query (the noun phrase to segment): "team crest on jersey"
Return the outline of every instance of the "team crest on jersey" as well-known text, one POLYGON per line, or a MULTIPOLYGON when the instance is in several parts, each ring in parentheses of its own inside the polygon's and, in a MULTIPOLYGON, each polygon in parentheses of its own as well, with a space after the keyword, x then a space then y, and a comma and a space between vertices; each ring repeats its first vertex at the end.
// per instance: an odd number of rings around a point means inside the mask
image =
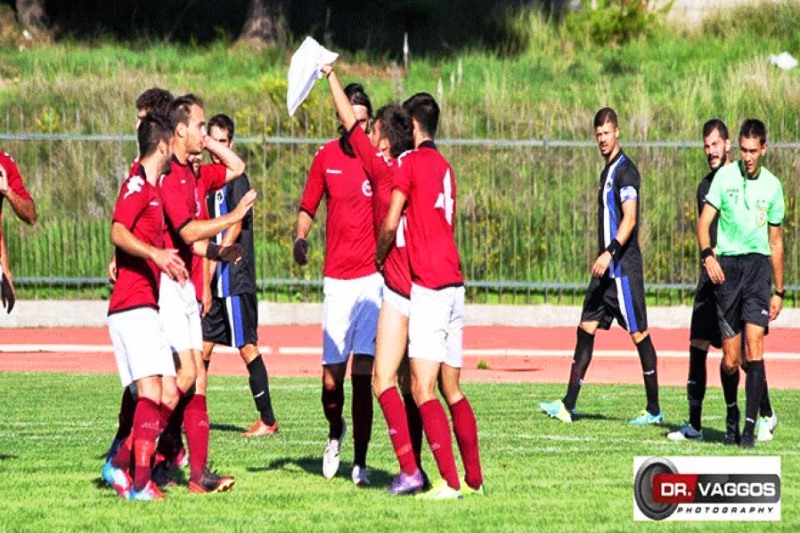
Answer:
POLYGON ((363 194, 368 197, 371 197, 373 194, 369 180, 364 180, 361 187, 362 191, 363 194))
POLYGON ((136 193, 141 192, 144 184, 144 180, 139 176, 134 176, 129 179, 126 188, 126 192, 122 198, 125 199, 132 194, 136 193))
POLYGON ((223 202, 224 196, 222 190, 218 190, 216 193, 216 201, 219 205, 220 204, 223 202))
POLYGON ((763 201, 759 201, 756 210, 756 223, 758 227, 763 227, 767 220, 767 207, 763 201))

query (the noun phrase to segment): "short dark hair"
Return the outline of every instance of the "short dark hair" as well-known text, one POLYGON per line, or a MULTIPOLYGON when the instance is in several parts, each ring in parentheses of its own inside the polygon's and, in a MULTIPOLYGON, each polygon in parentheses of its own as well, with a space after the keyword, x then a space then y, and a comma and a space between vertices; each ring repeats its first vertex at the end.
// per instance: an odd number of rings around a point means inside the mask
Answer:
POLYGON ((593 123, 595 128, 602 127, 606 122, 610 122, 613 126, 618 127, 619 123, 617 114, 613 108, 607 107, 603 107, 595 114, 593 123))
POLYGON ((397 157, 404 152, 413 148, 413 128, 409 114, 400 106, 396 104, 387 104, 378 109, 376 113, 375 121, 381 123, 380 132, 381 138, 385 138, 389 141, 391 157, 397 157))
POLYGON ((167 117, 158 113, 148 113, 142 120, 137 131, 137 137, 140 159, 147 157, 154 153, 161 141, 169 143, 173 134, 174 129, 167 117))
POLYGON ((422 130, 432 138, 435 137, 438 125, 440 110, 438 105, 434 97, 428 93, 421 92, 415 94, 406 100, 403 104, 403 108, 407 111, 411 118, 416 120, 422 130))
POLYGON ((213 116, 208 120, 207 129, 210 133, 211 128, 215 126, 222 130, 227 132, 229 140, 233 139, 235 131, 234 121, 227 115, 221 113, 213 116))
POLYGON ((767 140, 767 133, 765 124, 758 119, 752 118, 748 118, 741 124, 739 135, 739 139, 746 138, 758 138, 762 146, 766 144, 767 140))
POLYGON ((189 117, 191 113, 191 106, 196 105, 203 109, 203 102, 200 98, 190 92, 173 100, 169 107, 169 119, 172 124, 173 129, 180 123, 188 124, 189 117))
POLYGON ((371 119, 373 116, 373 110, 371 102, 362 85, 358 83, 350 83, 343 89, 352 106, 359 105, 366 107, 368 115, 371 119))
POLYGON ((729 140, 729 132, 727 126, 721 119, 713 118, 704 123, 702 131, 703 138, 707 137, 716 130, 719 134, 724 140, 729 140))
POLYGON ((168 113, 169 106, 174 99, 173 95, 167 90, 157 87, 153 87, 140 94, 136 101, 136 106, 137 110, 145 110, 148 112, 155 112, 164 115, 168 113))

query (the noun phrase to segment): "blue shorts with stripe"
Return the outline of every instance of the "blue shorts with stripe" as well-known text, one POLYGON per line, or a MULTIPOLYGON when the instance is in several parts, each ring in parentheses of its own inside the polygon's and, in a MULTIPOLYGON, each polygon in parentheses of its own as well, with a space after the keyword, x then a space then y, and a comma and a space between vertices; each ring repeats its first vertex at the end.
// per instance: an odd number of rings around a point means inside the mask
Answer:
POLYGON ((581 317, 581 322, 588 322, 597 321, 601 329, 609 329, 614 319, 625 329, 631 333, 647 331, 647 317, 643 277, 640 270, 628 273, 622 271, 618 277, 612 278, 607 274, 600 278, 594 278, 590 281, 584 301, 581 317))
POLYGON ((244 293, 223 298, 213 298, 210 311, 202 320, 202 330, 204 342, 211 342, 240 348, 248 344, 258 344, 257 331, 258 319, 256 295, 244 293))

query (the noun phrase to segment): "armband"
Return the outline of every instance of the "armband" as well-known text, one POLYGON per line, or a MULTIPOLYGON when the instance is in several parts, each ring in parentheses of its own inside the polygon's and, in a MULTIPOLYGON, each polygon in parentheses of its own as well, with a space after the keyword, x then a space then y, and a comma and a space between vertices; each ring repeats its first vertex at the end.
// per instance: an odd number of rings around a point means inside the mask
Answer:
POLYGON ((712 248, 710 247, 705 247, 701 252, 701 259, 704 261, 709 257, 715 256, 712 248))
POLYGON ((776 290, 775 292, 775 296, 777 296, 782 299, 784 299, 786 293, 786 289, 779 291, 776 290))
POLYGON ((615 238, 611 242, 608 246, 605 251, 609 252, 612 257, 612 258, 621 250, 622 246, 620 242, 615 238))
POLYGON ((205 257, 211 260, 218 261, 220 260, 220 251, 221 247, 217 244, 212 242, 209 242, 205 253, 205 257))

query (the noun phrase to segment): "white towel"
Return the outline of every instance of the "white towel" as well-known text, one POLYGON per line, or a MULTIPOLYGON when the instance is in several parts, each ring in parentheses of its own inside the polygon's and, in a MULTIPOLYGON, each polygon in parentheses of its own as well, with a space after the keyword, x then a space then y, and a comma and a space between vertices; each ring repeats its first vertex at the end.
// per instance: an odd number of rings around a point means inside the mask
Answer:
POLYGON ((770 55, 770 62, 775 65, 784 70, 789 70, 796 67, 798 63, 796 59, 787 52, 785 51, 778 55, 770 55))
POLYGON ((311 37, 307 37, 292 56, 288 74, 287 108, 290 116, 292 116, 308 95, 321 74, 321 68, 326 65, 330 65, 338 58, 338 54, 331 52, 323 47, 311 37))

